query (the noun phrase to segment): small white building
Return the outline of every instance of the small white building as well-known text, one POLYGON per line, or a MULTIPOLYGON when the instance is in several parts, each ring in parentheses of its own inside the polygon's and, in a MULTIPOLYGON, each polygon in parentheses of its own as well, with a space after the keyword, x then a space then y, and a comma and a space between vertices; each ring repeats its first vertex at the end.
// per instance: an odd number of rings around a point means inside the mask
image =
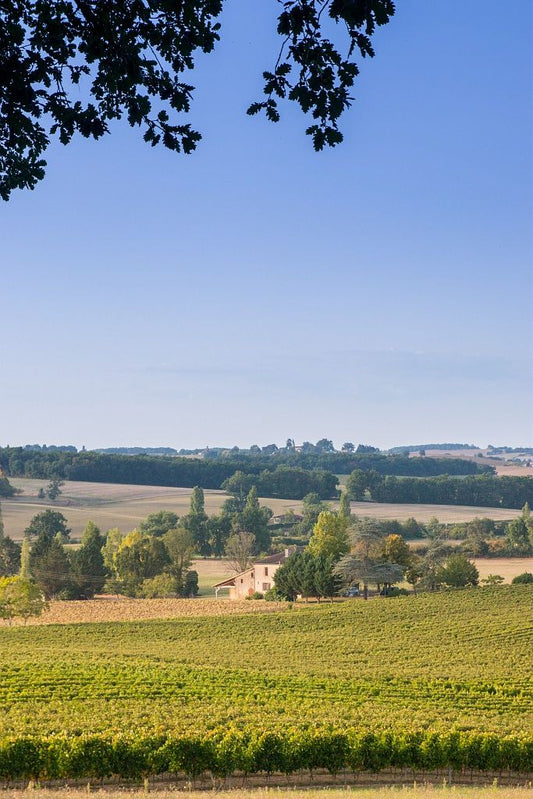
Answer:
POLYGON ((221 588, 229 588, 229 599, 244 599, 252 595, 256 592, 263 593, 274 587, 273 578, 277 570, 287 559, 291 555, 297 551, 297 547, 290 547, 279 553, 259 558, 254 563, 252 567, 245 571, 219 583, 214 586, 216 597, 221 588))

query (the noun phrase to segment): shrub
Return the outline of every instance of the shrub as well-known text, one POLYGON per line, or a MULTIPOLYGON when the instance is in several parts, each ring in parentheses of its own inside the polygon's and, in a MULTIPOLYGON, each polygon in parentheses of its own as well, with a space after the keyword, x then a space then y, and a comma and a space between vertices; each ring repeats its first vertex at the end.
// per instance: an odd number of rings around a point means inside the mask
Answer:
POLYGON ((139 595, 144 598, 162 598, 172 596, 176 596, 176 580, 171 575, 165 574, 160 574, 150 578, 146 579, 143 581, 139 591, 139 595))
POLYGON ((515 576, 512 580, 512 584, 529 584, 533 583, 533 573, 528 572, 524 572, 519 575, 515 576))
POLYGON ((185 579, 184 589, 183 590, 184 596, 189 597, 194 597, 198 595, 198 571, 192 570, 187 572, 185 579))
POLYGON ((284 594, 274 587, 275 588, 268 589, 264 594, 264 599, 267 601, 286 601, 286 597, 284 594))

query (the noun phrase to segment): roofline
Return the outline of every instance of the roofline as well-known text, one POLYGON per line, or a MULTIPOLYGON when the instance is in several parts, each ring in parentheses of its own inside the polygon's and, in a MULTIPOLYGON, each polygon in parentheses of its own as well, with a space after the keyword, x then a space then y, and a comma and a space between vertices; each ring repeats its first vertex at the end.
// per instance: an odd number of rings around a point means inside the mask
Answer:
POLYGON ((240 577, 254 570, 254 567, 250 567, 250 568, 231 577, 222 582, 218 583, 213 586, 214 588, 229 585, 232 583, 235 584, 235 580, 240 577))

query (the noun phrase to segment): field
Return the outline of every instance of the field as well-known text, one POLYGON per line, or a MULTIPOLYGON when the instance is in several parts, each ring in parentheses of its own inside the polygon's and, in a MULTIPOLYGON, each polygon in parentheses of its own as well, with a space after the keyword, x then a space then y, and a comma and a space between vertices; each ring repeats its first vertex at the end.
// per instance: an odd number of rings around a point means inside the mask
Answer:
POLYGON ((503 576, 506 582, 510 582, 514 577, 527 571, 533 573, 533 558, 499 558, 485 559, 478 558, 473 560, 482 579, 490 574, 503 576))
MULTIPOLYGON (((180 516, 188 513, 191 489, 179 488, 79 482, 66 482, 61 495, 54 503, 36 498, 40 487, 46 487, 46 481, 21 478, 12 478, 11 483, 24 492, 18 498, 1 500, 6 533, 16 540, 21 540, 25 529, 34 515, 51 506, 64 514, 75 538, 79 538, 89 518, 104 531, 118 526, 122 532, 128 532, 149 514, 163 509, 174 511, 180 516)), ((470 520, 477 516, 485 516, 498 520, 515 518, 521 511, 495 508, 478 508, 463 506, 388 504, 354 502, 351 509, 354 514, 379 518, 404 520, 413 516, 423 523, 435 515, 442 522, 457 522, 470 520)), ((261 499, 262 504, 270 506, 277 515, 291 508, 296 512, 301 511, 301 502, 291 500, 261 499)), ((227 495, 220 491, 205 491, 206 513, 213 514, 218 513, 227 495)))
MULTIPOLYGON (((455 768, 498 765, 517 771, 530 771, 533 722, 531 587, 505 586, 383 600, 287 607, 279 612, 186 617, 169 620, 0 628, 0 650, 9 654, 0 661, 0 774, 16 774, 17 752, 29 750, 26 759, 39 774, 86 776, 119 768, 124 775, 137 776, 159 770, 201 773, 206 767, 220 774, 236 770, 288 772, 319 765, 334 771, 344 766, 363 771, 400 765, 426 768, 452 762, 455 768)), ((210 600, 199 600, 197 605, 208 607, 210 600)))
MULTIPOLYGON (((444 457, 461 458, 468 460, 473 460, 478 463, 493 466, 498 476, 533 476, 533 467, 524 463, 513 463, 511 459, 517 455, 517 453, 510 453, 491 456, 491 451, 487 449, 475 450, 450 450, 428 449, 425 456, 440 458, 444 457), (483 459, 479 459, 479 454, 483 454, 483 459)), ((531 456, 522 453, 524 460, 532 460, 531 456)), ((418 453, 412 453, 411 457, 418 457, 418 453)))
MULTIPOLYGON (((42 616, 29 618, 25 625, 86 624, 105 622, 133 622, 146 620, 196 617, 241 615, 251 613, 271 613, 286 609, 286 603, 249 601, 230 601, 226 599, 134 599, 121 597, 101 597, 91 600, 80 600, 68 601, 54 600, 42 616)), ((0 620, 0 628, 9 626, 6 621, 0 620)), ((23 625, 22 620, 14 620, 13 625, 23 625)))

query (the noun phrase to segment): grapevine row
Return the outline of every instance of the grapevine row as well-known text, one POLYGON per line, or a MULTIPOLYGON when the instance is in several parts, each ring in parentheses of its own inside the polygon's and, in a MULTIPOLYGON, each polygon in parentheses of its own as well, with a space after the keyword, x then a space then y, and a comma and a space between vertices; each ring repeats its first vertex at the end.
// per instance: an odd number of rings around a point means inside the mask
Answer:
POLYGON ((302 729, 289 729, 281 733, 264 733, 233 730, 201 736, 108 737, 100 735, 33 737, 16 737, 0 742, 0 780, 102 778, 114 776, 136 779, 167 773, 193 778, 207 772, 216 777, 226 777, 235 773, 248 774, 281 772, 286 774, 324 769, 334 774, 344 770, 377 772, 389 768, 410 768, 427 772, 447 768, 459 771, 464 769, 528 773, 533 771, 533 738, 477 733, 453 732, 442 734, 428 732, 398 733, 390 732, 374 733, 351 729, 314 732, 302 729))

